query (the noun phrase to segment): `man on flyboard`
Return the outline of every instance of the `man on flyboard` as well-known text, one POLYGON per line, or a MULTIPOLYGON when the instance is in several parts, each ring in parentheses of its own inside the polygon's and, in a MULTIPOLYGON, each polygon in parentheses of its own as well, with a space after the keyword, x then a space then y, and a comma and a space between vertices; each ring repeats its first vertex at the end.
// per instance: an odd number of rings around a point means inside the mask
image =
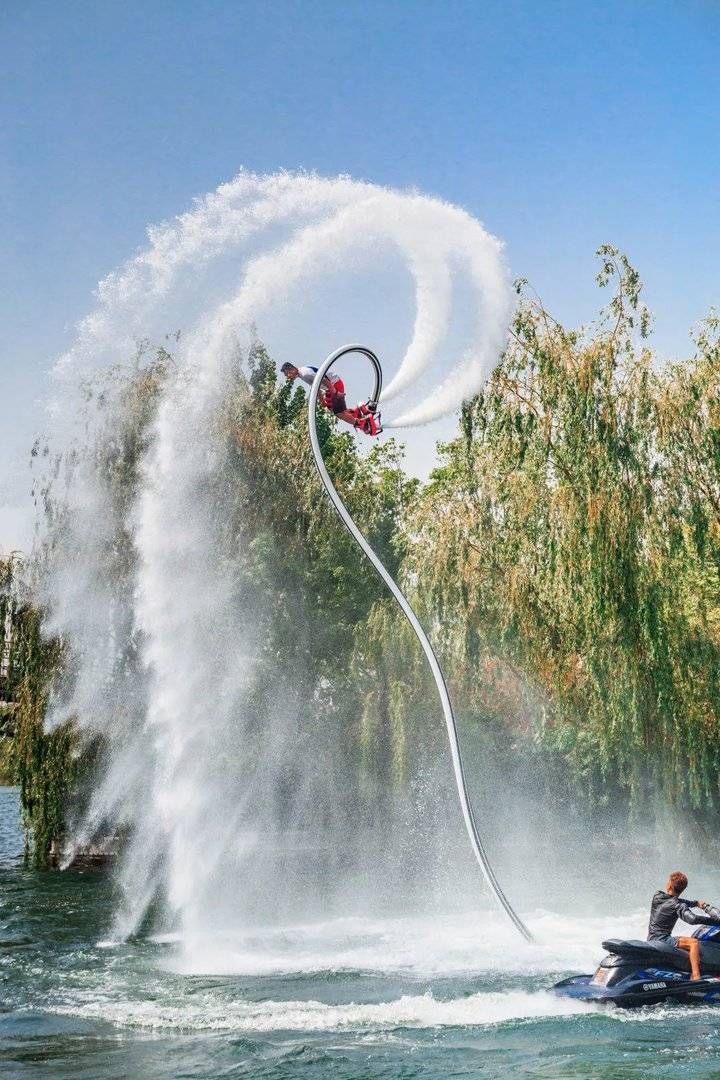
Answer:
MULTIPOLYGON (((322 405, 331 411, 337 417, 370 436, 378 435, 382 431, 379 414, 375 412, 376 407, 367 403, 351 408, 347 407, 343 379, 329 371, 323 378, 319 399, 322 405)), ((299 378, 312 387, 318 368, 310 366, 298 367, 290 363, 284 363, 280 369, 290 383, 299 378)))

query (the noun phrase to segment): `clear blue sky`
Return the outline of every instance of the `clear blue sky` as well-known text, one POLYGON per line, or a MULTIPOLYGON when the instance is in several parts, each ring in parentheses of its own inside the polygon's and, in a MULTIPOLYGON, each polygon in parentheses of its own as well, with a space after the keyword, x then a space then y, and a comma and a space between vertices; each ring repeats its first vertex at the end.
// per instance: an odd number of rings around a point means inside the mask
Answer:
POLYGON ((245 167, 265 173, 283 167, 340 172, 395 186, 414 186, 465 206, 505 241, 513 273, 529 277, 551 308, 570 323, 588 318, 595 309, 593 250, 606 240, 625 248, 647 282, 647 301, 656 314, 657 347, 672 354, 688 351, 688 329, 718 297, 720 282, 720 4, 706 0, 605 1, 501 0, 213 0, 6 1, 1 10, 0 187, 3 224, 0 294, 3 418, 0 441, 0 522, 0 550, 12 542, 13 505, 24 482, 25 451, 42 420, 37 404, 49 363, 69 342, 72 324, 88 310, 95 282, 143 244, 145 225, 185 210, 193 199, 245 167))

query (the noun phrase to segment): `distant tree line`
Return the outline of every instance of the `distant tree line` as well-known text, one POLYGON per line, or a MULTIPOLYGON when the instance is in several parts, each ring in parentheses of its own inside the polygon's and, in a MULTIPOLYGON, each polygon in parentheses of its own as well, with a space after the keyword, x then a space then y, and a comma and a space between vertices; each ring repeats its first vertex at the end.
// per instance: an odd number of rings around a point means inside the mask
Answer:
MULTIPOLYGON (((390 438, 360 455, 352 438, 321 410, 318 420, 328 466, 351 511, 411 598, 440 653, 464 726, 480 730, 510 757, 526 751, 551 763, 580 798, 601 801, 610 793, 629 810, 685 808, 710 830, 717 822, 720 767, 720 319, 711 314, 696 334, 694 355, 685 362, 659 366, 645 342, 650 329, 637 274, 620 252, 604 246, 598 284, 611 289, 611 299, 593 328, 569 331, 552 318, 522 281, 508 348, 481 395, 464 405, 457 437, 439 448, 439 465, 423 485, 403 472, 401 448, 390 438)), ((239 367, 221 419, 238 480, 224 486, 229 551, 242 550, 246 566, 264 586, 263 657, 254 691, 259 715, 273 694, 278 657, 290 665, 315 708, 343 711, 350 753, 370 799, 407 783, 417 763, 419 730, 431 741, 437 728, 433 694, 421 656, 402 617, 337 520, 319 488, 308 447, 305 392, 277 381, 276 366, 259 342, 239 367)), ((71 663, 62 642, 41 637, 42 613, 26 603, 13 609, 12 663, 0 686, 1 700, 12 703, 12 749, 7 766, 20 784, 31 855, 41 865, 62 832, 66 809, 89 785, 99 747, 79 745, 70 725, 46 735, 42 719, 53 681, 71 663)), ((171 358, 163 348, 125 376, 124 438, 107 447, 89 446, 119 507, 128 505, 137 489, 137 469, 171 358)), ((109 557, 108 573, 126 579, 135 560, 131 537, 125 534, 109 557)), ((0 591, 0 657, 4 647, 10 590, 0 591)), ((56 529, 62 510, 48 499, 56 529)))

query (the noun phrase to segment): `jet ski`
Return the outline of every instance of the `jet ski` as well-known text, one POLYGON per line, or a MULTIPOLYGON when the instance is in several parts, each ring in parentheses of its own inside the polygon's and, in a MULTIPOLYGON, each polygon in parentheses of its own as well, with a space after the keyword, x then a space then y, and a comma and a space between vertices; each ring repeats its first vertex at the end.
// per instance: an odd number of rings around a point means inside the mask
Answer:
POLYGON ((618 940, 614 938, 601 943, 606 953, 594 974, 576 975, 558 983, 551 989, 558 995, 584 1001, 614 1004, 621 1007, 635 1007, 669 1001, 711 1003, 720 1001, 720 926, 698 928, 692 936, 701 939, 701 966, 702 978, 698 981, 691 981, 688 953, 665 941, 618 940))

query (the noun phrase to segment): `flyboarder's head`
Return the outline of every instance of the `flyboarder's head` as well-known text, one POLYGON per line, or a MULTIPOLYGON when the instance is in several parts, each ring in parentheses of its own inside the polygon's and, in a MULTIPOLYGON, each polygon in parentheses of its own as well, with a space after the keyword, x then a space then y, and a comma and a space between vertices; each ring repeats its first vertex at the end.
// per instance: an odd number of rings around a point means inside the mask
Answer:
POLYGON ((687 887, 688 883, 687 877, 683 872, 675 871, 670 874, 665 891, 670 894, 676 896, 680 896, 687 887))
POLYGON ((296 366, 286 361, 281 367, 281 372, 289 381, 293 381, 299 376, 299 371, 296 366))

